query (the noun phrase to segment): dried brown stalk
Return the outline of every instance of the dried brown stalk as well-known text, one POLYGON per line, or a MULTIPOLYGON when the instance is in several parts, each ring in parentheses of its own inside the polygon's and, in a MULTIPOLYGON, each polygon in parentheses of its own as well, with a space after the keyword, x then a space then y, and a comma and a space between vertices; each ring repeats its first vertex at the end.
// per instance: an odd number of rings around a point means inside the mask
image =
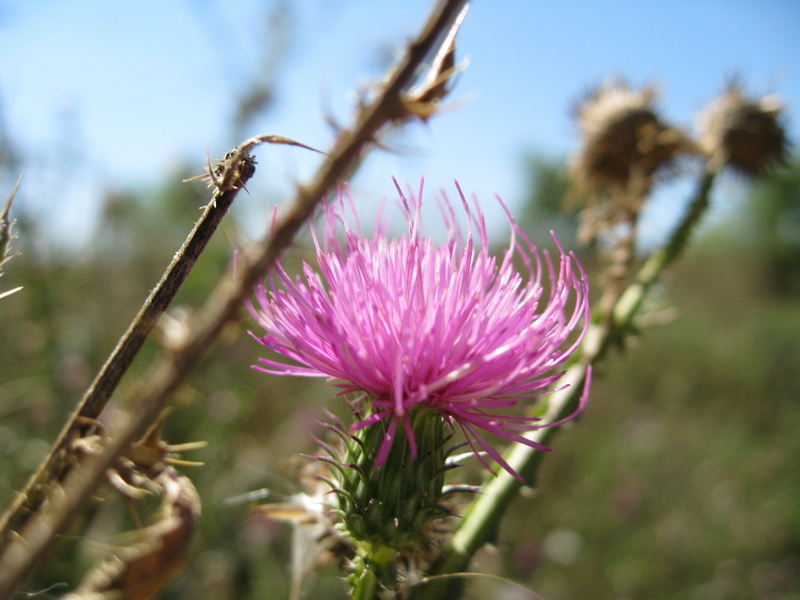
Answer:
MULTIPOLYGON (((400 62, 387 77, 376 97, 360 109, 354 126, 340 134, 328 156, 310 183, 298 188, 293 205, 265 239, 245 250, 235 272, 224 277, 196 318, 188 322, 183 335, 170 341, 142 379, 129 404, 131 408, 116 419, 100 452, 80 462, 59 488, 58 502, 49 502, 32 511, 27 523, 6 545, 0 559, 0 599, 7 598, 59 534, 69 524, 102 479, 105 472, 156 419, 183 382, 196 367, 226 325, 238 318, 244 300, 258 280, 264 276, 282 251, 290 245, 296 234, 309 219, 315 206, 334 191, 343 178, 362 157, 383 126, 402 112, 403 95, 416 80, 418 68, 452 27, 466 5, 466 0, 446 0, 437 6, 416 40, 410 44, 400 62)), ((226 170, 216 176, 215 181, 239 181, 226 170)), ((220 201, 217 197, 215 204, 211 209, 217 209, 220 201)))
POLYGON ((248 152, 251 147, 231 153, 213 169, 209 165, 209 175, 222 168, 233 181, 220 181, 213 198, 151 293, 90 386, 73 415, 60 433, 50 452, 0 519, 0 553, 9 540, 10 535, 24 526, 31 514, 35 513, 46 499, 51 487, 60 483, 77 461, 76 443, 87 431, 102 411, 162 314, 172 301, 240 190, 254 172, 253 161, 248 152))

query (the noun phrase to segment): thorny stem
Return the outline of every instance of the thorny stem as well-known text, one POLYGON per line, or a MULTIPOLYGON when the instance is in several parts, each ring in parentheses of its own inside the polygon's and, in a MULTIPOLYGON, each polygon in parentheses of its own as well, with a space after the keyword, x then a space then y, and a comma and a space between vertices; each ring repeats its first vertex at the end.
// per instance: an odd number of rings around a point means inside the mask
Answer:
POLYGON ((154 327, 159 317, 171 303, 238 193, 241 186, 223 191, 218 190, 155 287, 89 387, 77 408, 61 431, 50 452, 0 519, 0 551, 4 547, 12 532, 18 531, 47 498, 50 488, 64 479, 73 464, 77 462, 73 449, 75 440, 84 434, 93 420, 97 419, 154 327))
MULTIPOLYGON (((587 365, 593 365, 603 358, 611 343, 625 334, 630 328, 652 286, 657 282, 661 274, 687 247, 691 234, 708 207, 710 194, 717 172, 709 166, 701 179, 686 214, 665 245, 651 254, 639 271, 635 280, 627 288, 613 307, 612 319, 603 319, 591 326, 584 340, 582 362, 569 368, 562 381, 570 386, 548 396, 548 411, 543 418, 543 423, 551 423, 565 417, 575 410, 581 394, 587 371, 587 365)), ((460 573, 466 569, 475 552, 496 534, 501 519, 523 484, 504 470, 482 487, 482 492, 468 510, 450 542, 443 548, 439 559, 430 570, 430 575, 436 577, 419 585, 413 596, 414 600, 437 600, 460 597, 460 578, 438 576, 460 573)), ((506 455, 507 462, 533 487, 535 483, 539 465, 544 454, 522 444, 515 444, 506 455)), ((525 436, 545 446, 557 428, 541 428, 525 436)))
POLYGON ((5 600, 51 544, 54 538, 68 526, 101 480, 105 471, 154 421, 184 380, 198 365, 203 356, 225 327, 238 317, 244 300, 258 280, 264 276, 283 250, 289 246, 298 230, 308 221, 316 205, 333 192, 342 178, 376 138, 380 128, 403 114, 402 95, 416 79, 418 68, 456 20, 466 4, 466 0, 445 0, 434 10, 417 39, 409 45, 402 60, 389 75, 375 99, 360 108, 354 127, 341 133, 329 154, 309 184, 298 188, 293 205, 268 236, 259 243, 245 250, 236 270, 220 282, 196 318, 188 323, 185 335, 168 350, 163 350, 142 379, 129 404, 130 408, 118 418, 110 429, 102 451, 75 466, 63 485, 52 488, 48 511, 37 509, 21 531, 6 546, 0 558, 0 599, 5 600))

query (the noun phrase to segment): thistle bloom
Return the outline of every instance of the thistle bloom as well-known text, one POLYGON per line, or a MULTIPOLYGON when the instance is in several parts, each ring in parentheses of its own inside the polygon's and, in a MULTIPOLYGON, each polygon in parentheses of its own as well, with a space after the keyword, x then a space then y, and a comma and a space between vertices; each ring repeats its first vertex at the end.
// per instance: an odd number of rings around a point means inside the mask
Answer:
POLYGON ((519 478, 484 436, 485 432, 544 450, 548 449, 520 434, 543 426, 537 418, 502 413, 525 398, 545 394, 563 373, 562 368, 582 338, 589 321, 588 284, 579 262, 558 245, 558 269, 546 252, 540 254, 501 202, 511 225, 511 241, 500 262, 490 255, 485 221, 476 200, 471 206, 456 183, 468 224, 466 237, 457 223, 456 212, 445 196, 440 205, 450 236, 441 245, 424 236, 421 228, 422 182, 417 196, 405 195, 395 181, 408 225, 408 234, 389 240, 386 221, 379 217, 372 239, 362 235, 349 198, 341 193, 337 202, 324 207, 325 232, 321 237, 311 228, 320 273, 304 263, 302 276, 292 277, 278 263, 269 286, 262 284, 255 289, 256 304, 248 307, 267 335, 254 337, 264 346, 300 364, 289 364, 264 358, 254 368, 273 374, 333 378, 343 394, 356 393, 363 397, 367 409, 352 429, 359 430, 382 421, 387 426, 375 464, 384 465, 400 426, 405 431, 413 458, 417 452, 410 416, 420 411, 438 413, 452 429, 459 428, 482 463, 489 468, 480 450, 519 478), (517 258, 528 271, 527 283, 514 265, 517 258), (549 296, 542 285, 543 270, 549 277, 549 296), (353 227, 345 215, 353 212, 353 227))

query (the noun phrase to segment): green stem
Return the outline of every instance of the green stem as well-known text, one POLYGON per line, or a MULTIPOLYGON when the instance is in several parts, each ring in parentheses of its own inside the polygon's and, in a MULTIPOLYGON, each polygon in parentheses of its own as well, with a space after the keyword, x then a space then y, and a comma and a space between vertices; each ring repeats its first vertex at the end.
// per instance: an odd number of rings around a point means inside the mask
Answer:
POLYGON ((357 573, 353 575, 351 579, 352 585, 352 600, 377 600, 379 587, 375 571, 362 562, 357 573))
POLYGON ((710 193, 717 174, 716 170, 710 168, 705 171, 685 216, 674 232, 667 244, 650 255, 640 270, 634 282, 628 286, 613 309, 613 319, 616 331, 629 327, 638 312, 652 285, 657 282, 661 274, 685 249, 688 244, 690 237, 709 205, 710 193))
MULTIPOLYGON (((569 369, 561 381, 569 386, 549 396, 548 410, 542 422, 551 423, 566 417, 575 409, 582 393, 588 365, 594 365, 602 359, 612 342, 629 329, 652 285, 657 282, 661 274, 686 248, 691 234, 707 209, 716 171, 709 168, 702 177, 686 214, 665 245, 651 254, 638 273, 635 279, 622 294, 611 310, 613 318, 591 326, 587 332, 583 345, 583 361, 569 369)), ((523 484, 504 470, 483 485, 482 492, 468 510, 449 544, 443 548, 438 561, 431 566, 430 576, 438 576, 463 572, 478 549, 496 534, 501 519, 523 484)), ((506 460, 527 481, 526 485, 534 486, 543 453, 521 444, 515 444, 505 456, 506 460)), ((460 597, 460 579, 456 576, 451 578, 439 577, 420 584, 413 596, 414 600, 437 600, 460 597)), ((552 428, 541 428, 526 435, 529 439, 545 445, 556 430, 552 428)))
MULTIPOLYGON (((493 537, 506 510, 524 484, 503 469, 482 487, 481 493, 469 508, 449 544, 443 549, 437 562, 432 565, 429 575, 457 574, 465 570, 475 552, 488 540, 493 537)), ((582 392, 586 374, 586 364, 577 364, 570 368, 562 379, 569 386, 549 396, 548 409, 543 422, 553 422, 574 412, 582 392)), ((539 464, 544 454, 522 444, 514 444, 504 458, 527 481, 526 485, 534 486, 539 464)), ((456 577, 435 579, 420 586, 413 596, 414 600, 431 600, 445 598, 456 598, 460 596, 460 580, 456 577)), ((526 437, 546 446, 557 429, 543 428, 530 433, 526 437)))

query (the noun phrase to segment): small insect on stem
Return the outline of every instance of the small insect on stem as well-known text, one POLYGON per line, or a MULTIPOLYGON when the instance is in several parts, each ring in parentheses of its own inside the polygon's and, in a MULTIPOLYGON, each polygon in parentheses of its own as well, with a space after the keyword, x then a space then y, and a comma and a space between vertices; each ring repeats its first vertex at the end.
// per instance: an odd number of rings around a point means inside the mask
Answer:
POLYGON ((226 153, 223 159, 212 165, 210 158, 207 158, 207 168, 205 173, 184 180, 185 183, 200 179, 206 181, 209 187, 215 187, 218 193, 231 190, 246 189, 245 185, 255 172, 256 159, 250 153, 252 149, 262 143, 292 145, 323 154, 327 153, 285 137, 274 135, 261 135, 251 138, 238 147, 226 153))

